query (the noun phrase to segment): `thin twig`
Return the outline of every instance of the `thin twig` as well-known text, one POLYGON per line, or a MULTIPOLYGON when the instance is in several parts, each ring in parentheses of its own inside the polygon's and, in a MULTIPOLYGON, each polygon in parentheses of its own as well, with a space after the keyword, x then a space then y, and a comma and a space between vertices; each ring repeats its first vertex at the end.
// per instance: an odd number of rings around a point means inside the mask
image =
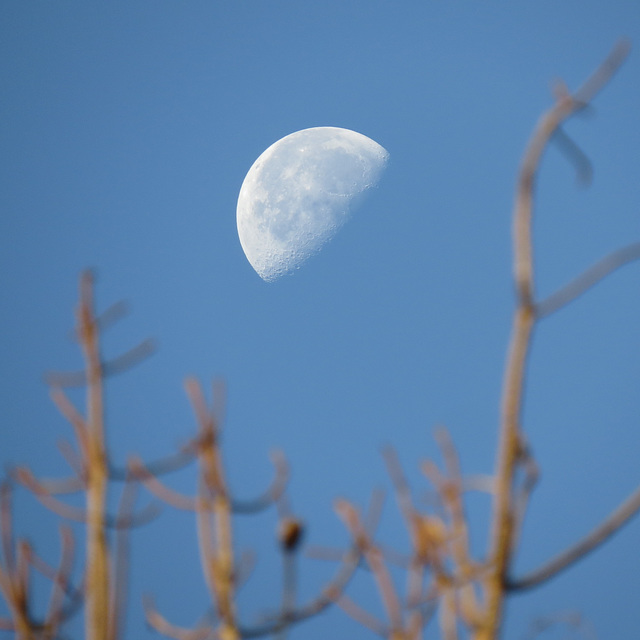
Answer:
MULTIPOLYGON (((123 372, 132 368, 155 352, 156 348, 155 342, 151 339, 145 339, 137 345, 118 357, 108 361, 100 362, 103 379, 123 372)), ((61 372, 47 372, 44 377, 45 382, 50 385, 55 387, 64 388, 83 387, 89 384, 89 377, 86 371, 61 372)), ((96 330, 99 328, 96 323, 96 330)))
POLYGON ((403 624, 401 605, 389 572, 384 562, 381 552, 373 542, 362 523, 357 510, 348 502, 344 500, 339 500, 335 508, 337 513, 343 520, 354 539, 354 543, 360 547, 365 558, 370 567, 377 584, 379 594, 384 606, 391 629, 401 629, 403 624))
POLYGON ((348 615, 354 620, 377 635, 385 638, 388 634, 388 630, 384 623, 367 611, 361 607, 346 595, 342 595, 337 601, 337 605, 348 615))
MULTIPOLYGON (((319 595, 306 604, 298 608, 283 618, 279 617, 263 624, 252 627, 241 627, 240 632, 243 639, 255 638, 274 634, 286 627, 304 621, 321 613, 339 600, 360 565, 362 557, 362 552, 358 545, 354 544, 343 556, 340 566, 331 580, 321 591, 319 595)), ((377 516, 380 512, 380 506, 381 494, 375 491, 372 500, 364 520, 367 528, 368 534, 372 536, 378 524, 377 516)))
POLYGON ((152 601, 149 597, 145 597, 144 602, 145 613, 147 621, 155 630, 164 635, 180 640, 211 640, 219 638, 211 628, 189 629, 179 627, 168 622, 155 608, 152 601))
POLYGON ((263 510, 278 501, 283 494, 289 481, 289 468, 284 454, 280 451, 273 451, 270 455, 270 457, 275 469, 275 475, 272 483, 263 494, 254 499, 246 500, 241 500, 233 498, 231 502, 231 507, 234 513, 243 514, 252 514, 263 510))
POLYGON ((167 487, 152 473, 148 469, 141 459, 134 457, 129 462, 128 467, 132 476, 141 482, 152 493, 162 501, 179 510, 196 511, 197 507, 197 499, 180 493, 167 487))
POLYGON ((601 523, 582 539, 538 569, 520 578, 512 579, 507 582, 507 588, 511 591, 519 591, 532 588, 546 582, 571 565, 582 559, 586 555, 601 545, 624 526, 640 509, 640 488, 638 488, 616 509, 601 523))
POLYGON ((86 421, 68 398, 61 388, 53 388, 50 392, 50 397, 60 412, 67 420, 73 428, 75 436, 83 458, 85 461, 87 458, 87 426, 86 421))
POLYGON ((603 258, 566 285, 540 302, 536 304, 536 315, 538 319, 549 316, 570 303, 608 276, 626 264, 640 259, 640 242, 636 242, 613 252, 603 258))

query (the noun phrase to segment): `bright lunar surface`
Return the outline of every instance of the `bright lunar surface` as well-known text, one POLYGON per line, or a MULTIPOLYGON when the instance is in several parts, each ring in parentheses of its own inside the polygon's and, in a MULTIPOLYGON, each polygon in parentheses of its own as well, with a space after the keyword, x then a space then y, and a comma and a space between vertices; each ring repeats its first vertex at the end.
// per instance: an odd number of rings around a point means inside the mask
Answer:
POLYGON ((356 197, 377 184, 388 158, 387 150, 371 139, 351 130, 333 127, 315 127, 295 132, 279 140, 262 153, 250 169, 242 184, 237 204, 237 224, 240 241, 247 258, 257 273, 266 281, 272 281, 297 268, 331 239, 348 218, 356 197))

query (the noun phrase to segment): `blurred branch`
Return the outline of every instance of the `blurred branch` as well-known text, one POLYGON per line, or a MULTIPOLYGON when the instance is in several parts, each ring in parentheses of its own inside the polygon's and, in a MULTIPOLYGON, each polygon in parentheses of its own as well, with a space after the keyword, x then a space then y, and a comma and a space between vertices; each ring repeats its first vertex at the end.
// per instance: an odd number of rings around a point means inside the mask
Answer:
MULTIPOLYGON (((89 510, 84 508, 73 507, 54 497, 50 492, 47 484, 36 479, 29 469, 22 467, 14 470, 12 474, 15 480, 31 491, 34 495, 46 508, 62 517, 75 522, 87 523, 89 510)), ((134 528, 146 524, 155 518, 159 512, 158 504, 151 503, 135 514, 122 518, 105 513, 103 514, 105 527, 113 529, 134 528)))
POLYGON ((73 556, 73 539, 70 529, 61 527, 62 551, 58 568, 54 569, 35 554, 28 542, 19 539, 14 545, 11 517, 10 485, 5 481, 0 488, 0 512, 3 561, 0 565, 0 591, 6 602, 11 615, 10 619, 0 618, 0 629, 15 631, 19 640, 52 640, 56 637, 60 624, 76 612, 82 597, 81 591, 73 587, 70 578, 73 556), (36 570, 52 583, 49 606, 44 622, 35 619, 31 611, 31 568, 36 570))
POLYGON ((44 626, 47 632, 44 637, 52 638, 56 637, 59 626, 77 612, 83 600, 82 590, 74 587, 71 581, 71 575, 74 552, 74 541, 71 529, 65 526, 60 527, 62 545, 61 558, 58 568, 54 569, 36 555, 32 554, 31 563, 33 567, 52 582, 52 589, 49 607, 45 620, 44 626), (69 599, 65 605, 65 597, 69 599))
POLYGON ((520 578, 507 580, 506 588, 511 591, 520 591, 535 587, 549 580, 568 567, 576 562, 601 545, 624 526, 640 509, 640 487, 600 524, 582 539, 538 569, 520 578))
POLYGON ((155 496, 167 504, 179 510, 197 511, 197 499, 193 497, 184 495, 167 487, 157 479, 155 475, 148 470, 140 458, 134 457, 129 462, 129 467, 131 474, 139 480, 155 496))
POLYGON ((210 627, 192 630, 177 626, 170 623, 156 610, 152 600, 147 596, 144 601, 144 608, 147 621, 157 632, 169 637, 175 638, 177 640, 219 640, 218 635, 210 627))
POLYGON ((86 422, 83 416, 79 413, 75 407, 60 388, 53 388, 50 392, 50 397, 62 415, 65 417, 72 427, 84 461, 87 457, 87 449, 88 449, 86 432, 87 428, 86 422))
POLYGON ((553 140, 568 160, 575 166, 579 182, 588 186, 592 179, 593 169, 590 160, 580 148, 568 135, 560 126, 553 135, 553 140))
POLYGON ((168 489, 146 471, 139 460, 130 462, 129 467, 134 475, 141 479, 148 487, 167 501, 186 508, 195 508, 198 539, 203 573, 220 623, 215 630, 187 630, 173 626, 155 611, 147 607, 147 619, 152 626, 166 635, 179 639, 214 637, 224 640, 239 640, 240 636, 236 619, 235 601, 236 575, 232 535, 231 506, 218 443, 218 426, 215 412, 208 409, 199 383, 194 379, 187 379, 184 384, 198 423, 197 456, 199 467, 198 492, 196 498, 187 498, 168 489))
POLYGON ((110 611, 111 580, 109 562, 109 555, 106 537, 106 508, 108 473, 104 434, 103 384, 104 370, 100 354, 99 331, 94 311, 93 275, 88 271, 81 276, 80 289, 80 300, 77 312, 77 334, 85 359, 87 389, 86 394, 87 413, 86 420, 86 456, 85 463, 87 471, 86 486, 87 533, 86 556, 86 601, 85 634, 87 640, 109 640, 111 624, 110 611))
POLYGON ((126 609, 128 590, 128 578, 130 547, 130 534, 135 516, 134 511, 135 507, 137 484, 131 476, 125 483, 120 499, 117 519, 126 525, 119 528, 116 535, 115 558, 114 568, 113 591, 111 597, 111 618, 113 622, 110 632, 110 640, 117 640, 124 637, 124 629, 126 618, 126 609))
MULTIPOLYGON (((133 465, 142 464, 142 471, 144 475, 156 477, 177 471, 186 467, 196 459, 198 447, 197 439, 191 441, 184 446, 175 454, 150 462, 143 463, 137 458, 133 458, 133 465)), ((109 471, 109 478, 116 481, 127 481, 132 471, 132 461, 130 461, 123 469, 110 464, 109 471)))
POLYGON ((469 627, 474 628, 479 624, 480 610, 472 581, 477 576, 477 568, 470 555, 468 529, 463 497, 463 485, 458 455, 447 429, 442 428, 436 431, 436 438, 441 449, 447 470, 448 481, 441 488, 443 501, 449 511, 451 524, 450 529, 450 535, 451 555, 456 565, 455 580, 463 585, 460 590, 458 599, 461 617, 469 627))
POLYGON ((249 514, 256 513, 264 509, 277 502, 282 496, 289 481, 289 468, 284 454, 280 451, 273 451, 270 455, 270 457, 275 469, 275 475, 271 485, 263 494, 251 500, 244 500, 232 499, 232 509, 234 513, 243 514, 249 514))
POLYGON ((385 564, 380 550, 373 542, 362 523, 359 513, 347 500, 339 500, 336 505, 336 511, 343 521, 354 539, 354 544, 358 546, 370 567, 377 584, 379 593, 388 618, 391 632, 400 631, 403 627, 402 610, 399 599, 387 568, 385 564))
POLYGON ((483 583, 486 604, 481 627, 476 635, 476 640, 493 640, 499 633, 508 574, 514 547, 514 537, 516 530, 516 503, 513 492, 516 470, 522 459, 523 444, 521 434, 521 421, 525 374, 532 333, 537 318, 534 300, 534 269, 532 235, 533 202, 536 178, 543 153, 551 139, 564 122, 587 105, 612 77, 627 56, 629 45, 626 41, 620 41, 602 64, 573 95, 566 91, 558 94, 556 104, 541 117, 525 152, 519 176, 514 211, 514 275, 517 297, 517 307, 514 315, 511 340, 504 377, 501 426, 495 475, 496 479, 489 558, 490 571, 483 583))
POLYGON ((570 303, 616 270, 629 263, 640 259, 640 242, 636 242, 613 252, 606 256, 558 291, 536 304, 536 318, 542 318, 552 314, 570 303))
MULTIPOLYGON (((340 599, 360 564, 362 552, 358 545, 354 544, 342 556, 340 566, 332 579, 320 592, 318 596, 305 605, 297 608, 283 616, 279 616, 262 624, 251 627, 241 627, 240 632, 243 639, 255 638, 275 634, 294 624, 299 623, 321 613, 340 599)), ((375 492, 364 521, 368 532, 372 535, 378 523, 381 495, 375 492)))
MULTIPOLYGON (((285 619, 295 608, 297 596, 298 568, 298 553, 305 534, 304 524, 301 519, 293 515, 288 500, 282 495, 277 504, 279 515, 277 534, 282 560, 282 570, 283 578, 281 598, 280 617, 285 619)), ((287 628, 283 628, 276 637, 282 640, 286 637, 287 628)))
MULTIPOLYGON (((120 356, 108 361, 100 363, 103 379, 123 372, 132 368, 154 353, 156 349, 155 342, 151 339, 146 339, 120 356)), ((77 371, 73 372, 47 372, 44 377, 46 383, 52 386, 61 388, 82 387, 88 384, 88 374, 84 371, 77 371)))

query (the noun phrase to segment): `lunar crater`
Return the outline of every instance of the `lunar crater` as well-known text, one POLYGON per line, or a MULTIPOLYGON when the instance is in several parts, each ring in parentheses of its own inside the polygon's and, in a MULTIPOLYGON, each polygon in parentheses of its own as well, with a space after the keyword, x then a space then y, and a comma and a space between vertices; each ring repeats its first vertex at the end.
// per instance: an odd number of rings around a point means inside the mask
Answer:
POLYGON ((362 193, 376 185, 387 163, 388 152, 371 138, 350 130, 334 127, 315 127, 290 134, 270 146, 252 165, 241 187, 237 207, 237 223, 240 242, 248 260, 260 277, 271 282, 297 269, 328 242, 346 221, 362 193))

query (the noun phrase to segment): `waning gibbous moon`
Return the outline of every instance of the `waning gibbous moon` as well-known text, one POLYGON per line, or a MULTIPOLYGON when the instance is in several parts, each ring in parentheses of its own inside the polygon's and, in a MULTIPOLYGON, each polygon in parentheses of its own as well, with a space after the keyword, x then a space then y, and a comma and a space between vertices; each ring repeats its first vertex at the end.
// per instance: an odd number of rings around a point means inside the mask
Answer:
POLYGON ((333 237, 348 218, 357 196, 376 185, 387 163, 388 153, 382 146, 366 136, 351 130, 334 127, 316 127, 295 132, 280 139, 263 152, 248 171, 240 190, 237 207, 237 223, 239 238, 246 257, 260 277, 267 281, 273 281, 299 267, 333 237))

